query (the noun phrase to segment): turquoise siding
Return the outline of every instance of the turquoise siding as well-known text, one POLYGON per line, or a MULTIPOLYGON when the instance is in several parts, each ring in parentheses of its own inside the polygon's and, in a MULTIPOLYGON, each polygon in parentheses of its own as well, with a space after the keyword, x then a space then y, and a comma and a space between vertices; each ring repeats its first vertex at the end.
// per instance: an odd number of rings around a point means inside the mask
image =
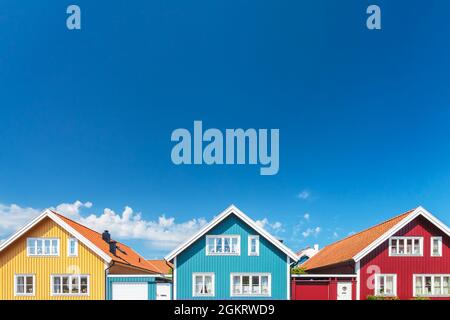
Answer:
POLYGON ((232 214, 195 242, 189 247, 177 256, 176 292, 176 299, 186 300, 193 299, 273 299, 284 300, 288 299, 287 286, 288 277, 287 270, 287 255, 272 244, 260 235, 260 252, 259 256, 248 256, 248 236, 255 235, 259 235, 256 231, 236 216, 232 214), (271 273, 271 297, 231 297, 230 292, 230 273, 244 273, 246 272, 259 273, 271 273), (206 235, 220 235, 222 234, 240 235, 240 256, 206 256, 206 235), (193 297, 192 292, 192 274, 198 272, 213 272, 215 275, 215 297, 193 297))
POLYGON ((144 282, 148 283, 148 300, 156 300, 156 283, 159 282, 168 282, 166 281, 158 279, 160 278, 152 277, 107 277, 107 300, 112 300, 112 283, 116 282, 123 283, 131 282, 136 283, 140 283, 144 282))

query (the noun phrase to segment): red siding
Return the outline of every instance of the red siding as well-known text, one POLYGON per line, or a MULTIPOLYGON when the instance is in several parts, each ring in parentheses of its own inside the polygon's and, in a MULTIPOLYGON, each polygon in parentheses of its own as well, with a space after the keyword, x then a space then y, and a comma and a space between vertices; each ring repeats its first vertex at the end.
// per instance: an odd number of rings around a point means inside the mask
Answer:
POLYGON ((292 294, 291 299, 294 300, 337 300, 337 283, 342 281, 343 282, 352 282, 352 299, 356 301, 356 279, 348 278, 316 278, 313 277, 309 278, 291 278, 291 290, 292 294))
POLYGON ((360 299, 364 299, 369 295, 374 295, 373 280, 374 269, 378 269, 381 274, 397 274, 397 296, 401 299, 411 299, 413 296, 413 274, 450 274, 450 239, 442 232, 427 220, 420 216, 399 231, 395 236, 418 236, 423 237, 423 256, 419 257, 390 257, 388 249, 389 241, 385 242, 361 260, 360 281, 360 299), (442 257, 431 257, 430 250, 432 236, 442 236, 443 240, 443 253, 442 257))

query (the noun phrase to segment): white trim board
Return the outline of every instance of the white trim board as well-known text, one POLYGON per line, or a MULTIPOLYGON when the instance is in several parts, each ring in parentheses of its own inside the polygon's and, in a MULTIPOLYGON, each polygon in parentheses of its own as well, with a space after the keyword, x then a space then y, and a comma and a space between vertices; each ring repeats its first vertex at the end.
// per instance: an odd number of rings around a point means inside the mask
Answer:
POLYGON ((275 246, 289 256, 292 260, 297 261, 298 259, 297 255, 286 246, 277 239, 275 238, 262 228, 260 227, 250 218, 235 206, 231 205, 195 234, 165 257, 165 261, 171 261, 178 255, 211 229, 217 225, 231 214, 235 214, 239 218, 246 223, 251 227, 275 246))
POLYGON ((357 274, 295 274, 290 276, 293 278, 356 278, 357 276, 357 274))
POLYGON ((355 255, 352 259, 356 262, 359 261, 373 250, 375 249, 385 241, 389 239, 393 235, 409 223, 421 215, 429 221, 443 232, 450 237, 450 230, 445 224, 435 217, 423 207, 420 206, 417 208, 406 217, 399 222, 377 239, 364 249, 355 255))
POLYGON ((104 260, 109 263, 112 261, 112 258, 86 238, 79 233, 50 210, 47 209, 41 213, 41 214, 19 230, 4 242, 0 246, 0 252, 2 251, 36 225, 45 218, 47 217, 51 219, 74 237, 76 238, 104 260))

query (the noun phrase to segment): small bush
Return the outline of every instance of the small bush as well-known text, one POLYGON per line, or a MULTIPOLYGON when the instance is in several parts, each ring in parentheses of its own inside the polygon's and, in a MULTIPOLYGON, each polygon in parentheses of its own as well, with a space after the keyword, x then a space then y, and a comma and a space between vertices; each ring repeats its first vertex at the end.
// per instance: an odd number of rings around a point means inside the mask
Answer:
POLYGON ((306 272, 304 268, 297 266, 291 269, 291 274, 306 274, 306 272))
POLYGON ((394 300, 401 300, 396 296, 380 296, 370 295, 365 298, 368 300, 389 300, 387 301, 394 300))
POLYGON ((415 297, 410 300, 430 300, 430 298, 426 297, 415 297))

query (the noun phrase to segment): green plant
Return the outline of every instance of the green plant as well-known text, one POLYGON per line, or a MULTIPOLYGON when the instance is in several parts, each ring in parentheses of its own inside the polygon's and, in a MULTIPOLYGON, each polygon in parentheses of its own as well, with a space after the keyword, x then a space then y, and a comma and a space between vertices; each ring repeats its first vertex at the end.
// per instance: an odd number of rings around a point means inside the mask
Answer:
POLYGON ((369 295, 365 298, 368 300, 401 300, 396 296, 379 296, 373 295, 369 295))
POLYGON ((306 274, 306 272, 304 268, 297 266, 293 268, 291 268, 291 274, 306 274))
POLYGON ((426 297, 415 297, 410 300, 430 300, 430 298, 426 297))

